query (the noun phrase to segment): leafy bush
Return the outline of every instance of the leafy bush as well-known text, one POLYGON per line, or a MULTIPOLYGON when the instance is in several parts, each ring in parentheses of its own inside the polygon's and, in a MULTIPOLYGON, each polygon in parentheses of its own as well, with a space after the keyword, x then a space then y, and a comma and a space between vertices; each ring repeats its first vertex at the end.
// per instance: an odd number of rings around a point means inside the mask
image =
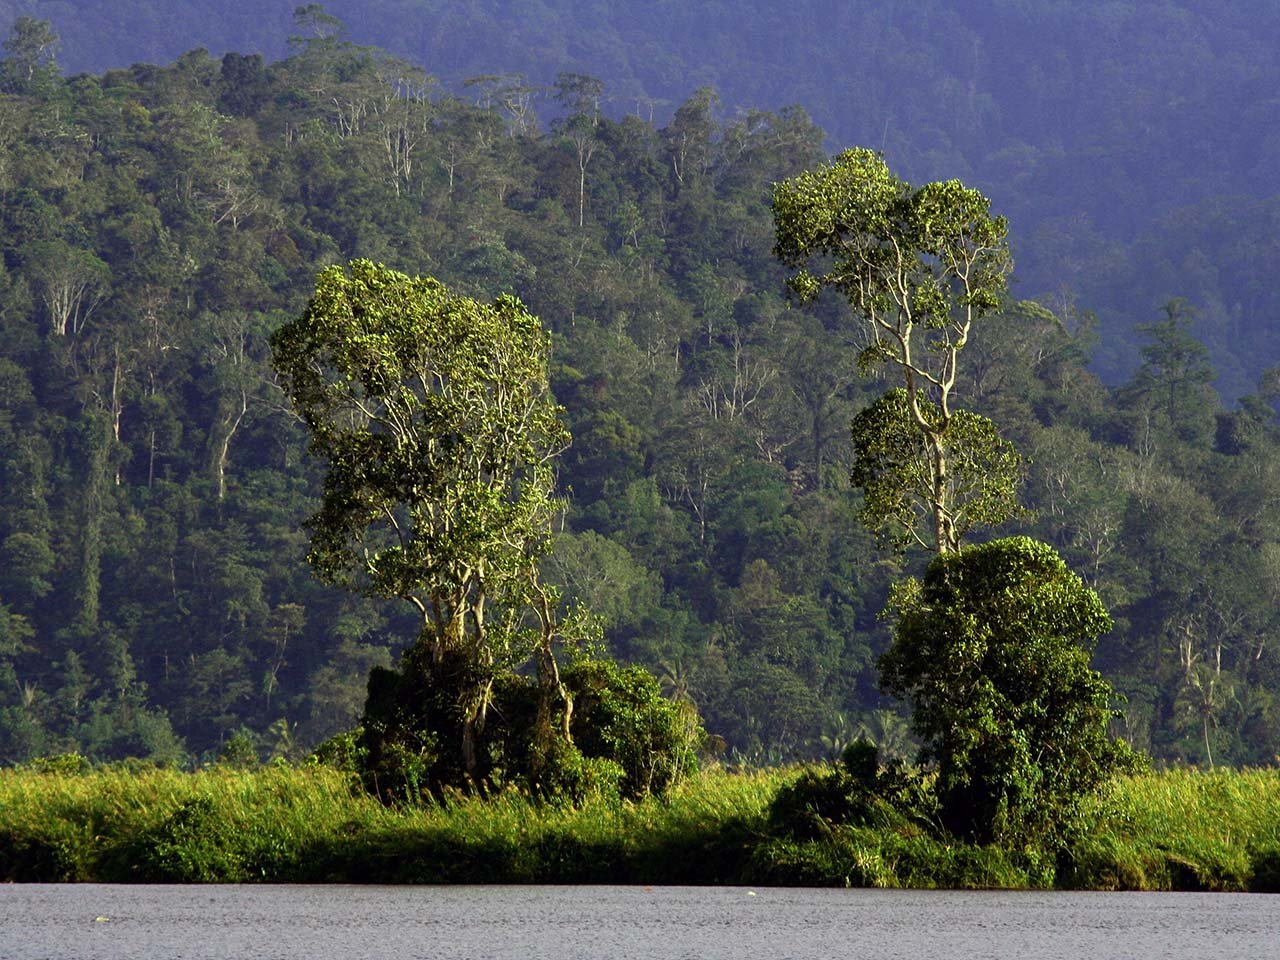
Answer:
POLYGON ((245 868, 238 852, 233 822, 218 811, 212 799, 206 796, 196 796, 183 801, 177 809, 152 830, 143 835, 137 847, 139 854, 137 863, 138 879, 154 882, 240 882, 247 878, 245 868))
POLYGON ((417 802, 446 785, 462 783, 462 771, 441 757, 438 745, 440 737, 448 737, 457 728, 457 712, 448 701, 449 688, 439 673, 434 678, 410 653, 398 671, 376 666, 370 673, 365 709, 356 743, 356 754, 362 779, 367 790, 387 802, 402 801, 417 802))
POLYGON ((625 777, 625 772, 621 765, 612 759, 586 756, 574 745, 557 742, 549 756, 544 758, 534 788, 539 795, 546 799, 562 799, 576 805, 592 800, 617 801, 621 795, 621 785, 625 777))
POLYGON ((610 660, 581 660, 565 671, 564 679, 574 698, 572 731, 574 742, 585 756, 615 761, 624 773, 619 787, 623 796, 629 798, 663 794, 697 769, 697 751, 704 734, 696 713, 690 705, 662 698, 657 678, 639 666, 622 667, 610 660))
MULTIPOLYGON (((538 730, 538 690, 535 679, 515 673, 492 679, 491 702, 477 741, 482 779, 473 781, 453 756, 437 747, 461 735, 458 691, 475 687, 468 663, 449 660, 434 666, 411 651, 398 671, 376 668, 370 676, 365 712, 354 751, 366 789, 388 801, 418 802, 456 788, 487 790, 503 784, 520 784, 542 799, 565 798, 575 803, 591 797, 623 797, 631 799, 663 793, 698 768, 696 754, 704 733, 692 707, 662 698, 657 679, 641 667, 622 667, 608 660, 582 660, 563 670, 563 681, 573 701, 570 728, 572 744, 538 730)), ((563 711, 550 719, 557 726, 563 722, 563 711)))
POLYGON ((912 727, 924 743, 923 757, 936 763, 940 821, 954 834, 977 841, 1062 843, 1078 825, 1081 801, 1115 774, 1134 769, 1141 761, 1125 744, 1108 738, 1112 693, 1109 684, 1088 665, 1093 640, 1112 626, 1098 595, 1073 574, 1051 547, 1022 536, 989 542, 935 558, 921 582, 912 580, 895 590, 891 603, 898 622, 892 647, 879 661, 884 689, 913 702, 912 727))
POLYGON ((251 731, 242 728, 234 733, 228 739, 219 752, 218 757, 218 763, 237 769, 252 769, 260 765, 261 761, 258 753, 256 738, 251 731))
POLYGON ((794 780, 780 788, 770 808, 770 827, 775 831, 802 840, 826 837, 839 827, 871 827, 900 828, 912 823, 932 823, 936 814, 936 802, 928 782, 919 769, 896 759, 881 767, 876 746, 865 740, 858 740, 846 748, 839 764, 824 768, 807 768, 794 780))
POLYGON ((90 773, 92 765, 87 758, 75 752, 35 758, 19 766, 20 769, 38 773, 64 775, 74 775, 90 773))
POLYGON ((320 743, 307 758, 308 763, 331 767, 342 772, 354 774, 360 771, 362 760, 362 754, 359 742, 363 733, 362 727, 354 730, 337 733, 320 743))
POLYGON ((793 781, 780 789, 770 809, 770 828, 801 840, 816 839, 829 834, 836 824, 863 825, 870 820, 873 810, 874 795, 837 766, 829 769, 807 768, 793 781))

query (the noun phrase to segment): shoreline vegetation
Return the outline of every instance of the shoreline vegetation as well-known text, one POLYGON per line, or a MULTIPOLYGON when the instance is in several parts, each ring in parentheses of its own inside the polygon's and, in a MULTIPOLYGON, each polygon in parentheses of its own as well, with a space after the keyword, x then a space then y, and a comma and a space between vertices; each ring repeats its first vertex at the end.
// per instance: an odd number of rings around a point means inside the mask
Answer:
POLYGON ((780 787, 797 779, 801 767, 738 773, 709 769, 677 787, 666 800, 589 800, 577 806, 540 802, 513 790, 482 798, 459 795, 425 806, 386 807, 360 790, 349 775, 327 766, 269 765, 252 771, 217 765, 191 773, 126 763, 81 771, 32 767, 0 770, 0 880, 8 882, 577 883, 816 886, 1280 892, 1280 770, 1171 770, 1119 778, 1085 810, 1089 826, 1058 851, 943 842, 917 826, 829 826, 815 838, 798 840, 770 826, 770 806, 780 787))

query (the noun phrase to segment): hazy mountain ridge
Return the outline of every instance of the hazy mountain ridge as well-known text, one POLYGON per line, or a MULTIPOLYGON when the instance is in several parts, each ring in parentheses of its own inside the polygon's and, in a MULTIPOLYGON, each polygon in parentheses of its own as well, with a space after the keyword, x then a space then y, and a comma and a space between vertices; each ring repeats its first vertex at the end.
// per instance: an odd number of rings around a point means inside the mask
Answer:
MULTIPOLYGON (((1280 149, 1279 7, 1263 2, 1220 5, 1203 1, 1098 3, 1002 0, 972 10, 953 0, 932 0, 907 6, 888 0, 853 5, 823 0, 786 4, 691 4, 656 0, 618 5, 565 0, 518 4, 429 0, 333 0, 326 9, 346 23, 346 35, 420 64, 455 90, 476 74, 524 74, 535 87, 568 70, 602 78, 614 113, 634 111, 664 120, 700 85, 718 90, 721 116, 799 104, 827 131, 831 147, 858 144, 881 148, 908 179, 962 178, 987 192, 1012 223, 1023 296, 1060 298, 1066 290, 1099 315, 1108 350, 1096 360, 1101 374, 1114 381, 1124 378, 1139 362, 1133 325, 1147 321, 1170 296, 1190 296, 1203 311, 1197 329, 1214 351, 1223 390, 1233 398, 1252 389, 1263 357, 1280 356, 1280 309, 1275 298, 1237 297, 1235 279, 1161 277, 1160 262, 1226 258, 1169 232, 1168 218, 1212 216, 1222 198, 1271 199, 1280 149), (1233 323, 1246 330, 1242 337, 1220 333, 1233 323)), ((191 48, 263 52, 270 60, 288 54, 293 1, 264 7, 237 2, 154 4, 138 0, 16 3, 0 3, 0 21, 21 12, 49 18, 63 37, 60 59, 69 71, 123 66, 139 59, 165 63, 191 48)))

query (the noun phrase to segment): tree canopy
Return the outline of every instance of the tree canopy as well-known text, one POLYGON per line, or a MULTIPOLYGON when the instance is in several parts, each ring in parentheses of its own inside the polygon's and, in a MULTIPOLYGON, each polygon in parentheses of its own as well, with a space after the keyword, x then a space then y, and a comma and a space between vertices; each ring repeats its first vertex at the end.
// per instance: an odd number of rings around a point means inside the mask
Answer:
MULTIPOLYGON (((304 520, 323 508, 323 459, 305 455, 309 437, 271 368, 270 333, 304 313, 321 269, 360 258, 431 276, 482 306, 514 291, 554 340, 547 379, 575 441, 559 459, 557 552, 541 566, 545 581, 602 615, 608 652, 656 671, 667 694, 695 702, 728 762, 759 763, 827 757, 863 727, 894 739, 874 666, 892 633, 878 618, 890 585, 922 560, 883 556, 855 516, 864 503, 847 482, 856 454, 848 423, 894 384, 855 375, 859 343, 844 298, 824 297, 803 311, 786 302, 770 214, 770 185, 821 166, 826 135, 800 108, 743 111, 705 91, 639 110, 608 77, 596 125, 589 102, 574 134, 595 138, 585 177, 558 108, 532 92, 521 133, 507 103, 475 86, 456 93, 374 49, 338 40, 297 46, 285 59, 193 51, 173 61, 68 78, 50 70, 33 86, 0 89, 0 622, 0 761, 74 749, 101 761, 133 755, 199 763, 248 738, 262 756, 298 756, 359 720, 370 670, 398 664, 424 625, 412 603, 326 587, 311 574, 304 520)), ((1023 530, 1051 545, 1113 611, 1116 626, 1095 652, 1096 666, 1128 697, 1117 725, 1134 744, 1172 763, 1268 763, 1277 751, 1280 675, 1277 538, 1280 453, 1273 378, 1223 368, 1219 328, 1266 368, 1269 298, 1270 205, 1243 198, 1178 213, 1151 206, 1160 226, 1139 246, 1097 248, 1071 223, 1041 234, 1025 228, 1017 193, 983 187, 1013 222, 1023 292, 1035 290, 1030 254, 1041 249, 1090 282, 1044 305, 1009 303, 982 321, 962 353, 957 397, 1026 454, 1023 530), (1203 344, 1234 387, 1195 361, 1183 376, 1156 356, 1140 382, 1100 383, 1087 361, 1120 361, 1116 314, 1089 315, 1110 282, 1125 291, 1123 317, 1162 323, 1169 296, 1188 295, 1197 319, 1180 310, 1177 335, 1203 344)), ((1094 154, 1089 188, 1100 196, 1151 199, 1094 154)), ((895 171, 919 171, 918 156, 890 132, 885 154, 895 171)), ((1069 210, 1047 152, 1031 181, 1069 210)), ((939 156, 936 173, 988 185, 972 166, 939 156)), ((1267 124, 1212 145, 1242 153, 1267 124)), ((1168 333, 1132 333, 1134 359, 1168 333)))
POLYGON ((1017 454, 980 415, 967 414, 957 420, 954 397, 960 380, 960 353, 975 334, 975 325, 998 310, 1011 266, 1004 219, 991 216, 987 198, 953 180, 913 188, 892 173, 881 155, 866 149, 844 151, 831 164, 774 185, 775 255, 794 272, 787 283, 805 301, 829 287, 845 297, 859 325, 859 366, 866 372, 887 365, 904 386, 855 421, 855 482, 869 485, 865 514, 878 529, 892 519, 901 533, 896 539, 927 543, 916 520, 927 520, 933 548, 940 553, 958 550, 963 532, 977 517, 998 524, 1014 509, 1017 454), (977 489, 972 465, 995 465, 977 489), (956 483, 957 459, 968 476, 956 483))
POLYGON ((552 460, 569 442, 547 381, 549 339, 539 323, 513 296, 501 297, 490 305, 452 295, 434 278, 411 278, 366 260, 322 271, 307 311, 272 335, 274 364, 285 390, 309 430, 311 451, 327 460, 321 509, 306 523, 313 539, 309 560, 323 579, 379 597, 407 599, 422 618, 419 641, 436 671, 453 657, 466 677, 459 690, 464 768, 473 777, 481 773, 475 740, 484 725, 495 679, 533 656, 522 621, 532 603, 542 615, 538 640, 547 682, 562 691, 550 646, 556 626, 536 569, 549 545, 555 502, 552 460))

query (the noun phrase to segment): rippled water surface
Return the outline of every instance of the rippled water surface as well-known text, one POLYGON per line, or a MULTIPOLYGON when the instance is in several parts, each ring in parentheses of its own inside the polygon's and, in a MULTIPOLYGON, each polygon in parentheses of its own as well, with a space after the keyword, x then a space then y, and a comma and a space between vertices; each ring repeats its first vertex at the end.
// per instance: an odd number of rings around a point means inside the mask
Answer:
POLYGON ((12 885, 0 887, 0 957, 92 960, 122 958, 306 958, 312 960, 359 958, 518 958, 524 960, 699 958, 854 958, 1052 960, 1259 958, 1280 957, 1280 897, 1253 895, 943 892, 661 887, 433 887, 12 885))

